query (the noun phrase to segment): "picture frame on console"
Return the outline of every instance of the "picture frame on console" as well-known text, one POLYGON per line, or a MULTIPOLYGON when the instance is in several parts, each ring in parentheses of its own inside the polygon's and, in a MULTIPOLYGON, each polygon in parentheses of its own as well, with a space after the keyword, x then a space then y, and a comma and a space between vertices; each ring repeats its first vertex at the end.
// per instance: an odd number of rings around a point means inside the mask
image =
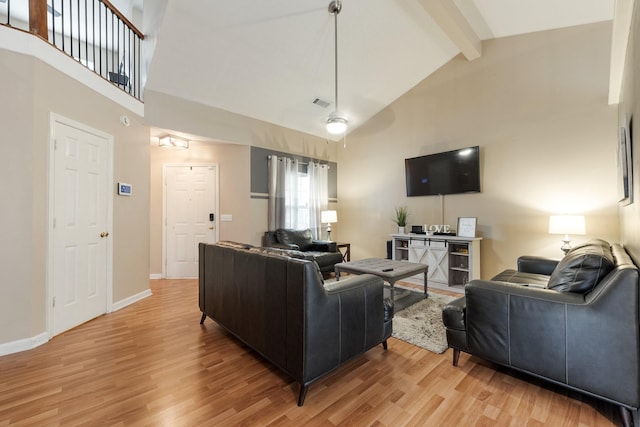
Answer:
POLYGON ((457 225, 457 236, 461 237, 465 237, 476 238, 476 233, 477 217, 459 217, 457 225))
POLYGON ((626 115, 624 121, 624 125, 619 128, 618 137, 617 164, 618 162, 618 188, 619 204, 625 206, 633 203, 633 178, 632 147, 630 135, 630 120, 626 115))

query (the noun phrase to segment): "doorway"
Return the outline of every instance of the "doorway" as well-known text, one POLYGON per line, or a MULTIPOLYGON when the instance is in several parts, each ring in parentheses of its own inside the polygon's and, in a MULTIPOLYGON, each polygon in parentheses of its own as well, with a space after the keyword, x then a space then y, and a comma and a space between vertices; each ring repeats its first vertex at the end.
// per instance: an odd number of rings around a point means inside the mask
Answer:
POLYGON ((57 115, 51 114, 50 139, 49 237, 48 314, 49 330, 52 336, 56 335, 103 314, 109 310, 112 296, 112 248, 110 232, 112 228, 112 199, 109 189, 112 181, 113 137, 85 125, 57 115))
POLYGON ((164 210, 163 257, 163 276, 167 278, 198 278, 198 246, 199 242, 210 243, 218 242, 218 166, 214 164, 207 165, 164 165, 164 210))

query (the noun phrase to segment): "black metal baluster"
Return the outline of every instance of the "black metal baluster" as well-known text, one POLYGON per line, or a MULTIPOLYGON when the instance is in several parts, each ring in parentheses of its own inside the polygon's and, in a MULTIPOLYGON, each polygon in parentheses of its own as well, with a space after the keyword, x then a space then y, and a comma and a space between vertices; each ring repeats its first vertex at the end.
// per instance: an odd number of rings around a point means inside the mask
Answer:
POLYGON ((65 15, 66 17, 65 10, 65 6, 64 8, 65 1, 61 0, 61 23, 62 27, 61 31, 62 45, 62 51, 65 51, 65 15))
POLYGON ((85 26, 85 51, 86 67, 89 67, 88 52, 88 39, 89 41, 88 32, 88 17, 87 0, 84 0, 84 6, 85 26))
POLYGON ((52 0, 51 9, 52 7, 51 15, 52 13, 52 43, 55 47, 56 45, 56 33, 55 28, 56 30, 55 20, 56 16, 55 15, 55 0, 52 0))
POLYGON ((77 24, 77 34, 78 56, 78 60, 81 64, 82 63, 81 58, 81 54, 82 50, 81 45, 81 15, 80 0, 77 0, 77 18, 76 16, 77 24))

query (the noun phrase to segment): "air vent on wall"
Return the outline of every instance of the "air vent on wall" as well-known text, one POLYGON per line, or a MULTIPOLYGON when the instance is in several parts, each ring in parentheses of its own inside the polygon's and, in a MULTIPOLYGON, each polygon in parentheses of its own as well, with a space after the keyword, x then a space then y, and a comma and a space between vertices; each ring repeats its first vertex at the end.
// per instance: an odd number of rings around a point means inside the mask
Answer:
POLYGON ((312 102, 314 104, 319 106, 323 108, 327 108, 330 104, 330 102, 328 102, 319 98, 315 98, 312 102))

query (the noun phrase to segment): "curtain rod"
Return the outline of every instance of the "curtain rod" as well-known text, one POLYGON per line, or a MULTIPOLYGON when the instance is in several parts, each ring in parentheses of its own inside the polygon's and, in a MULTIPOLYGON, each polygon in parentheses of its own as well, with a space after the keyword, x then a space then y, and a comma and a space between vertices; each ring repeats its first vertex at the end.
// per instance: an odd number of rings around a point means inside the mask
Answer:
MULTIPOLYGON (((295 158, 288 157, 282 156, 276 156, 277 158, 277 160, 281 161, 286 158, 293 160, 297 160, 300 165, 309 165, 309 162, 304 162, 299 160, 295 158)), ((330 167, 328 163, 325 164, 317 162, 320 166, 327 166, 327 168, 331 168, 330 167)), ((269 155, 268 154, 267 159, 271 159, 273 155, 269 155)))

